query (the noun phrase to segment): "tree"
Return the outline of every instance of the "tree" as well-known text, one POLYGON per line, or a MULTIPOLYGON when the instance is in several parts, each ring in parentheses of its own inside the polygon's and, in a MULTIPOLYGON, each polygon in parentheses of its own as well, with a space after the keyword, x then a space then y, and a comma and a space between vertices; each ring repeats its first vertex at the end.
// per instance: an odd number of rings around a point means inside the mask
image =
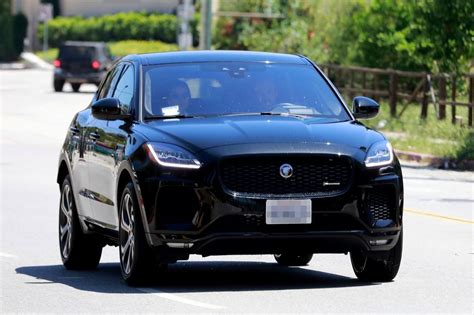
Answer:
POLYGON ((17 58, 13 44, 13 40, 12 19, 11 13, 10 0, 0 0, 0 60, 5 61, 11 61, 17 58))
POLYGON ((474 58, 474 0, 424 0, 416 3, 415 12, 418 18, 421 32, 430 41, 429 50, 427 54, 434 63, 431 68, 443 72, 455 72, 457 73, 469 70, 469 64, 474 58))
POLYGON ((392 68, 404 70, 422 70, 426 71, 459 72, 466 69, 469 61, 473 58, 474 22, 474 0, 422 0, 418 1, 404 0, 395 1, 387 0, 373 0, 368 8, 356 11, 353 16, 353 25, 349 25, 343 31, 354 36, 349 45, 353 47, 355 53, 351 58, 350 62, 369 67, 392 68))

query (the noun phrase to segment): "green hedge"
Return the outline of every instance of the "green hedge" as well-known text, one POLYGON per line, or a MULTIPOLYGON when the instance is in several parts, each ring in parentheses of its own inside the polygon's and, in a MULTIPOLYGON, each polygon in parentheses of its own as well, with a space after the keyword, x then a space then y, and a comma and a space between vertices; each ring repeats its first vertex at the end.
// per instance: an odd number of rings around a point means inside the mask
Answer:
MULTIPOLYGON (((108 42, 126 40, 158 40, 167 43, 176 43, 176 38, 178 23, 176 16, 167 14, 163 14, 134 12, 130 12, 91 18, 75 17, 58 17, 48 22, 49 36, 49 46, 56 47, 66 40, 101 41, 108 42)), ((195 44, 198 44, 198 36, 197 27, 198 23, 197 18, 191 24, 195 44)), ((38 29, 38 35, 41 41, 43 36, 43 25, 38 29)))

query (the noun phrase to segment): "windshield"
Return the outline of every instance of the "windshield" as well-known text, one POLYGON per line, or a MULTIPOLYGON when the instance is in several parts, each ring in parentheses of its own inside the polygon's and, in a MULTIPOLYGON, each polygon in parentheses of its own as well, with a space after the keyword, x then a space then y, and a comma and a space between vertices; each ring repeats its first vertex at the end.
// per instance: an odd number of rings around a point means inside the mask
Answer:
POLYGON ((254 114, 262 113, 266 114, 297 115, 316 117, 322 122, 332 122, 350 120, 349 116, 342 104, 322 77, 311 65, 249 63, 221 62, 213 63, 196 63, 153 66, 145 67, 144 94, 144 118, 148 117, 199 116, 254 114))

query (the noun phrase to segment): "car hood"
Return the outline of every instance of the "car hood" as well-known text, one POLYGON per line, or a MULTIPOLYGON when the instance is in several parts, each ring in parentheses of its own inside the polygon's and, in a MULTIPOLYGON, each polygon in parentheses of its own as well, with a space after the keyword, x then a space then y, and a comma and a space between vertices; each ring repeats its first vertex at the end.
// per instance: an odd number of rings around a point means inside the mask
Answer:
POLYGON ((219 117, 155 120, 140 125, 140 131, 149 141, 169 143, 173 143, 185 147, 194 152, 222 146, 253 144, 274 144, 289 143, 294 145, 307 144, 332 144, 340 146, 355 148, 368 147, 374 142, 385 139, 381 134, 368 128, 356 121, 349 121, 333 123, 317 123, 315 119, 294 117, 276 116, 223 116, 219 117))

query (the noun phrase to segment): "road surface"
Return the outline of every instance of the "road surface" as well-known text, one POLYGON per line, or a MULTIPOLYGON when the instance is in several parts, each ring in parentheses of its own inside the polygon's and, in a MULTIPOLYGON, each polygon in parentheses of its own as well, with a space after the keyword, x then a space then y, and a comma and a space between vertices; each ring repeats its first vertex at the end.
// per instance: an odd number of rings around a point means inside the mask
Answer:
POLYGON ((55 181, 59 150, 74 113, 86 106, 92 97, 94 86, 83 86, 80 93, 71 93, 69 85, 64 93, 53 93, 52 88, 52 73, 44 70, 19 70, 15 71, 0 71, 1 138, 0 241, 0 313, 20 312, 57 313, 129 313, 133 312, 174 313, 315 313, 320 312, 369 313, 473 313, 473 219, 474 173, 435 170, 404 167, 405 184, 404 251, 401 269, 395 281, 388 283, 360 283, 354 276, 348 255, 316 255, 308 267, 286 268, 277 266, 271 256, 192 257, 190 261, 172 265, 166 278, 155 286, 144 288, 130 288, 121 280, 117 247, 105 247, 99 268, 95 271, 77 272, 65 270, 61 264, 57 238, 57 223, 59 190, 55 181))

